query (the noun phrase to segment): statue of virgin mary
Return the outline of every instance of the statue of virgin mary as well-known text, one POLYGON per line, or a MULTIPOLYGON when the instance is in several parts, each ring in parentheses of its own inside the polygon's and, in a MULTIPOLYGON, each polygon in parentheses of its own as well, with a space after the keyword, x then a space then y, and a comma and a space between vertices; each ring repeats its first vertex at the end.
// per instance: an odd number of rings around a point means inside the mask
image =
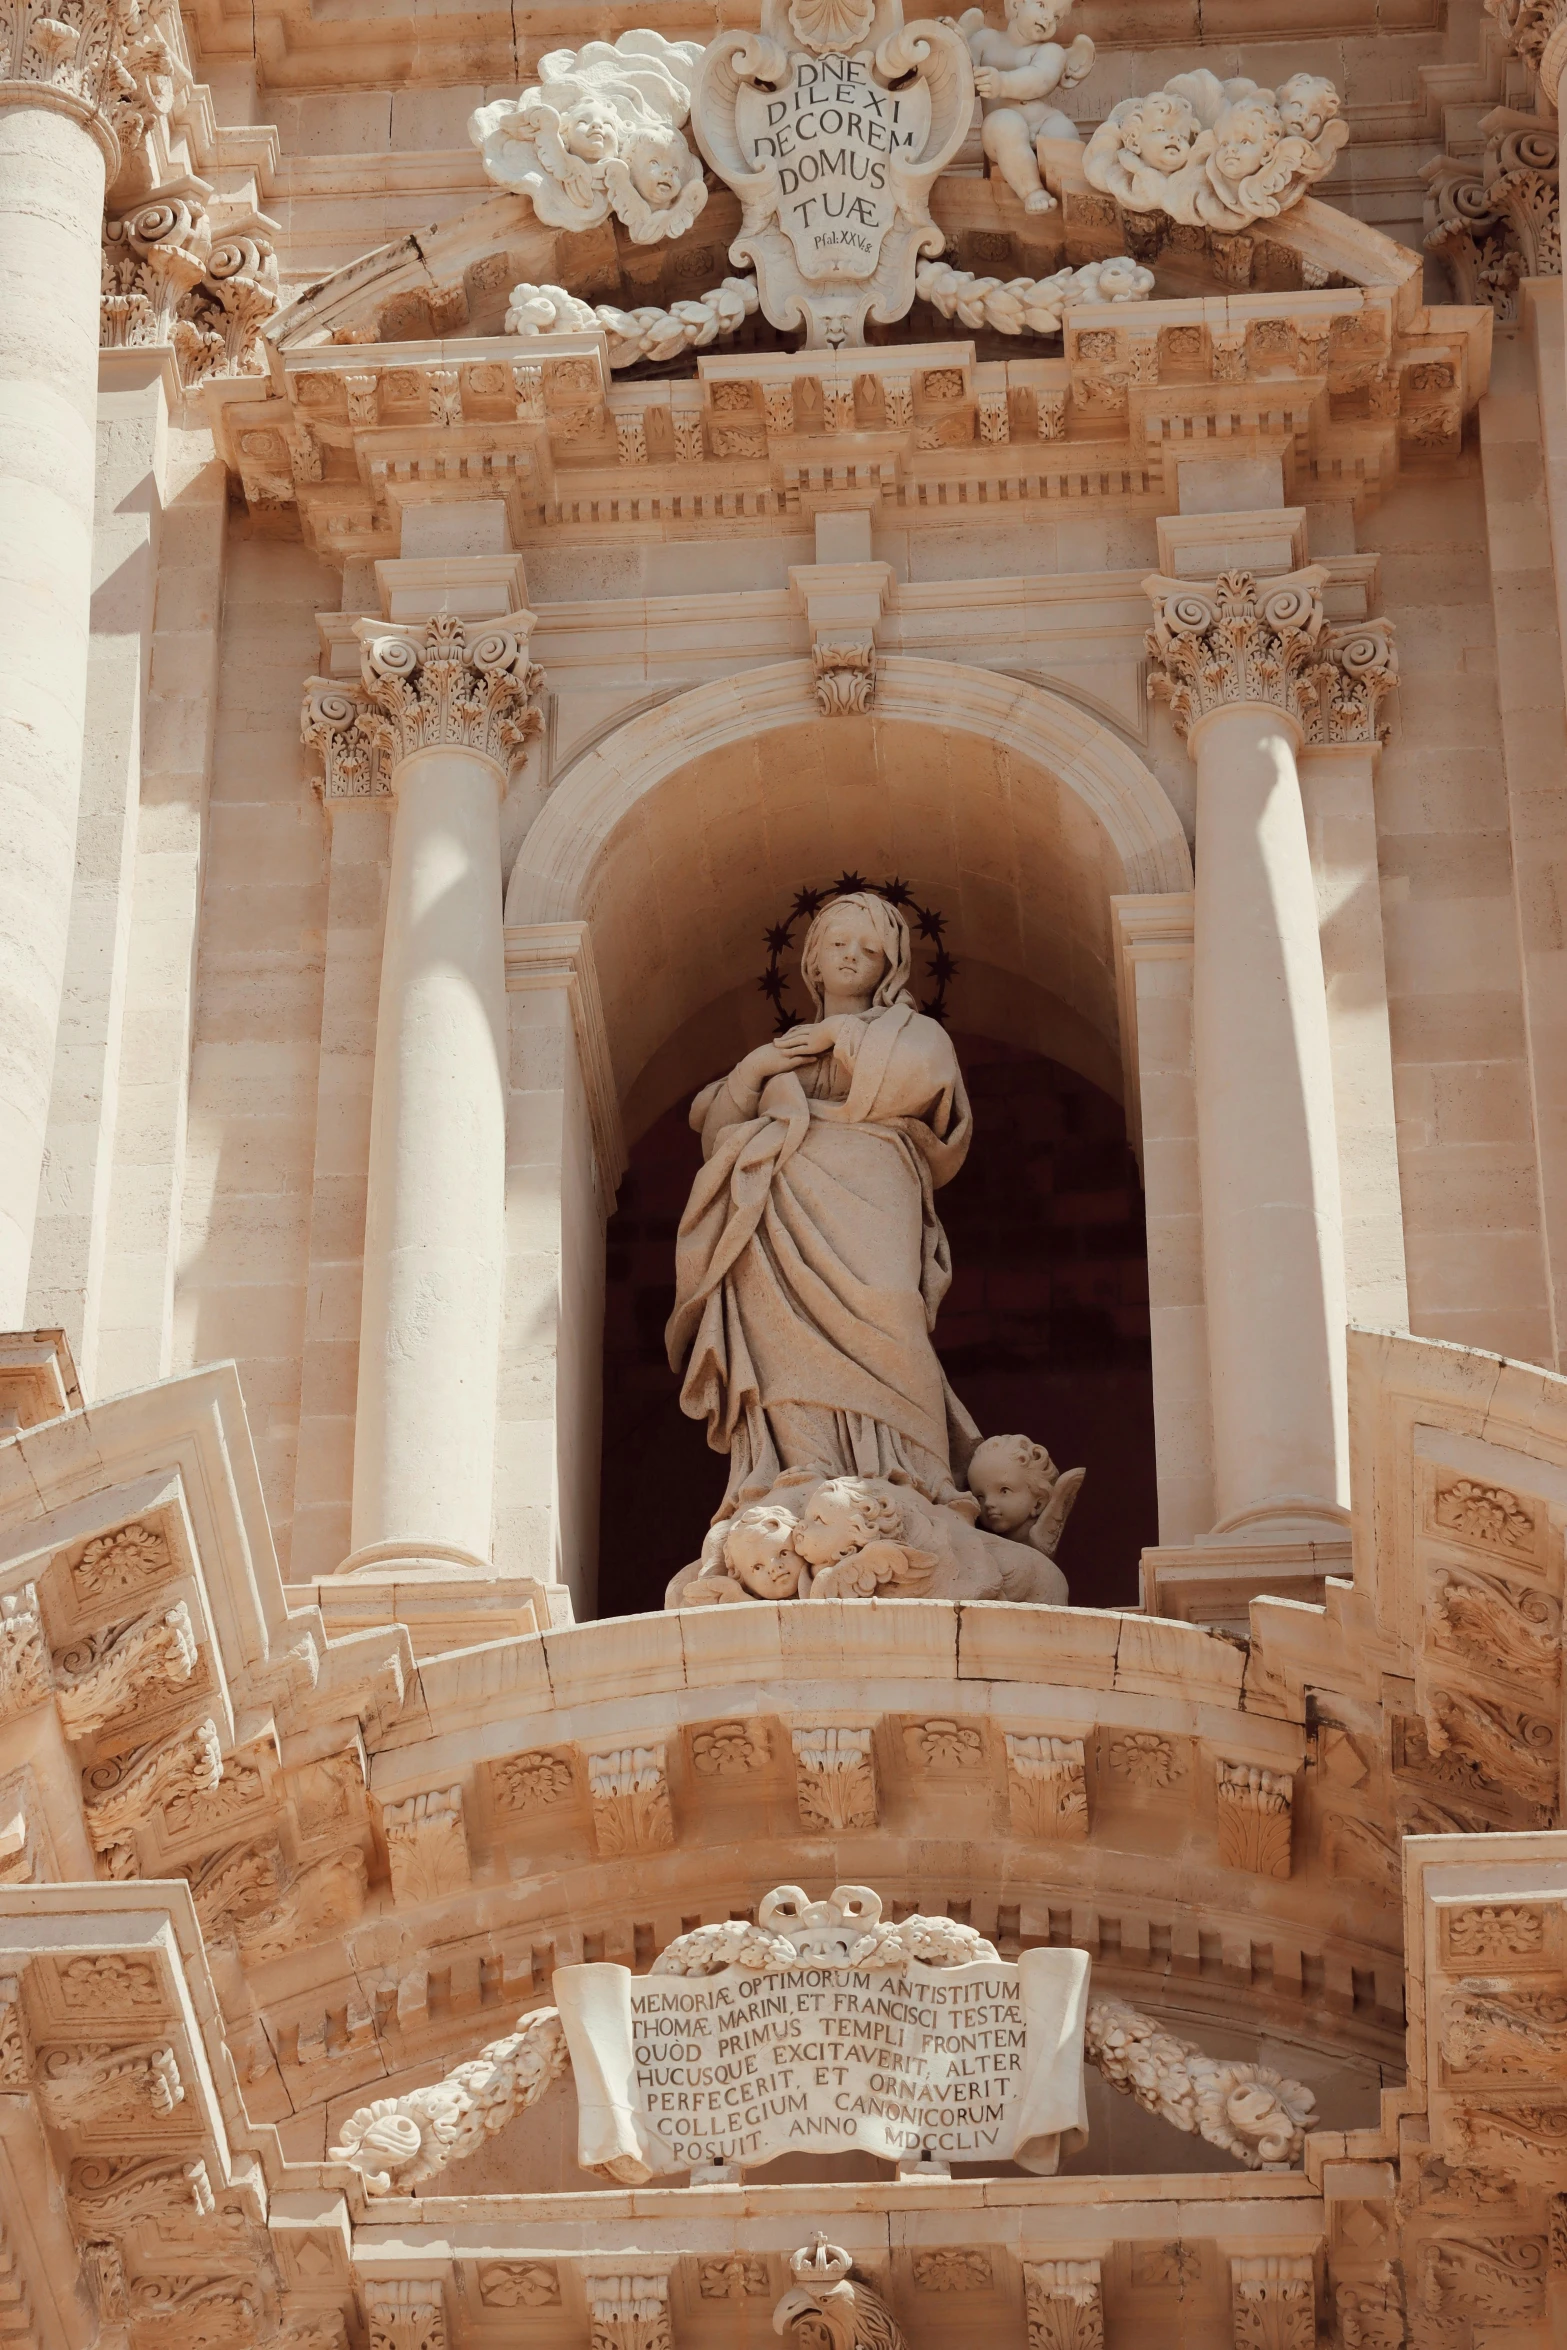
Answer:
POLYGON ((952 1268, 933 1193, 963 1166, 973 1123, 954 1047, 940 1024, 920 1012, 910 991, 912 948, 905 916, 879 893, 857 892, 833 899, 810 924, 800 971, 817 1017, 753 1051, 697 1096, 690 1112, 705 1158, 678 1231, 675 1305, 665 1336, 685 1413, 705 1420, 710 1445, 730 1458, 722 1519, 775 1491, 847 1475, 895 1481, 973 1518, 974 1500, 957 1484, 980 1433, 946 1382, 930 1337, 952 1268))

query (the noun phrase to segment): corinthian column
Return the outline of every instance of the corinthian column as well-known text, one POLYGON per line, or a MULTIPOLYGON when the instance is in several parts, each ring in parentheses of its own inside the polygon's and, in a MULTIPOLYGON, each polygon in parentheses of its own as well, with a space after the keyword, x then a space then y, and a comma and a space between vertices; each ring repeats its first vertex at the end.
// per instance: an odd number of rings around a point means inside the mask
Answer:
POLYGON ((379 766, 395 799, 373 1083, 349 1569, 432 1568, 485 1574, 490 1562, 504 1241, 506 1014, 499 809, 511 762, 539 721, 533 703, 542 676, 526 659, 533 614, 518 612, 477 624, 446 613, 413 627, 361 620, 362 688, 314 678, 306 688, 304 734, 322 753, 335 789, 366 789, 379 766))
POLYGON ((1235 571, 1208 587, 1155 575, 1144 583, 1157 615, 1148 639, 1152 691, 1167 698, 1197 767, 1197 819, 1193 1007, 1197 1126, 1218 1518, 1213 1536, 1266 1544, 1341 1533, 1348 1492, 1345 1338, 1346 1289, 1329 1028, 1315 890, 1296 762, 1303 742, 1375 742, 1375 710, 1396 674, 1388 627, 1380 621, 1335 629, 1323 617, 1321 566, 1265 582, 1235 571))
POLYGON ((87 674, 101 245, 106 174, 117 171, 121 145, 139 138, 166 48, 134 0, 63 0, 58 10, 17 0, 0 12, 0 645, 0 1001, 0 1328, 23 1320, 69 925, 87 674))

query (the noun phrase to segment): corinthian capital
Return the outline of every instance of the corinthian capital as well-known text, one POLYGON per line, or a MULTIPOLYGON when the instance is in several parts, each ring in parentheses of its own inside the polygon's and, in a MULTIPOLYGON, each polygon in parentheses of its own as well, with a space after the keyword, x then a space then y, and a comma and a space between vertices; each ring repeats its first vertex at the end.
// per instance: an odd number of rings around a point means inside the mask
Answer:
POLYGON ((301 716, 301 740, 321 761, 320 791, 328 809, 339 802, 388 797, 381 720, 357 685, 317 676, 306 679, 301 716))
POLYGON ((496 620, 469 622, 446 612, 412 627, 360 621, 363 691, 378 721, 391 765, 425 748, 466 748, 482 754, 504 772, 541 721, 536 702, 544 681, 543 671, 528 661, 527 650, 534 615, 516 611, 496 620))
POLYGON ((11 0, 0 11, 0 103, 53 103, 86 118, 106 150, 111 178, 121 155, 140 146, 155 118, 169 114, 191 85, 177 9, 166 0, 47 0, 44 6, 11 0))
POLYGON ((1297 721, 1308 744, 1375 744, 1377 709, 1396 679, 1397 665, 1390 625, 1378 619, 1339 627, 1327 622, 1320 593, 1328 574, 1322 566, 1260 582, 1248 571, 1225 572, 1212 585, 1152 575, 1142 583, 1156 614, 1146 640, 1150 697, 1168 699, 1177 728, 1184 739, 1199 719, 1227 707, 1259 703, 1281 709, 1297 721))

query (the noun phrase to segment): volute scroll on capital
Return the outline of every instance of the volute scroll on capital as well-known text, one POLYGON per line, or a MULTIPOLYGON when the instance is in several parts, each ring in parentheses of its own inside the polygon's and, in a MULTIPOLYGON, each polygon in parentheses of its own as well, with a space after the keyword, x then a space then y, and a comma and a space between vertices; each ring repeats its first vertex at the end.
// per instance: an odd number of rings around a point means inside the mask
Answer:
POLYGON ((1147 638, 1150 698, 1167 700, 1183 740, 1203 718, 1227 708, 1259 703, 1288 713, 1310 745, 1378 743, 1377 712, 1398 677, 1392 625, 1381 618, 1334 625, 1326 616, 1322 592, 1329 575, 1325 566, 1311 565, 1288 575, 1259 581, 1250 571, 1228 570, 1210 584, 1152 574, 1142 583, 1156 614, 1147 638))
POLYGON ((422 750, 467 749, 483 757, 504 777, 542 723, 538 703, 545 672, 526 658, 534 615, 516 611, 478 623, 444 612, 416 625, 365 619, 355 625, 362 649, 360 683, 318 677, 306 679, 302 709, 301 739, 322 761, 322 794, 329 802, 386 796, 396 765, 422 750))

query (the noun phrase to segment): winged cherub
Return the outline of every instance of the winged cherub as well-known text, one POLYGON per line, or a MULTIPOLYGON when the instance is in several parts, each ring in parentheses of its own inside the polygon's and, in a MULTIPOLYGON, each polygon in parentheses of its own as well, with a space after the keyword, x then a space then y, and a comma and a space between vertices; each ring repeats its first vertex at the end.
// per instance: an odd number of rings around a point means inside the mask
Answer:
POLYGON ((538 83, 518 96, 477 109, 468 128, 492 180, 530 196, 539 219, 554 227, 581 230, 598 226, 614 214, 637 244, 677 238, 689 229, 707 201, 702 168, 680 131, 689 117, 691 82, 702 52, 699 43, 668 41, 656 32, 635 29, 612 43, 592 40, 579 51, 555 50, 540 59, 538 83))
POLYGON ((974 62, 974 88, 983 106, 982 145, 991 164, 1022 201, 1026 213, 1041 213, 1054 208, 1056 200, 1043 185, 1037 157, 1040 139, 1079 139, 1078 127, 1054 100, 1057 92, 1071 89, 1085 78, 1096 58, 1093 41, 1081 34, 1065 47, 1056 38, 1070 11, 1072 0, 1006 0, 1006 32, 987 26, 982 8, 970 8, 958 21, 974 62))

